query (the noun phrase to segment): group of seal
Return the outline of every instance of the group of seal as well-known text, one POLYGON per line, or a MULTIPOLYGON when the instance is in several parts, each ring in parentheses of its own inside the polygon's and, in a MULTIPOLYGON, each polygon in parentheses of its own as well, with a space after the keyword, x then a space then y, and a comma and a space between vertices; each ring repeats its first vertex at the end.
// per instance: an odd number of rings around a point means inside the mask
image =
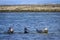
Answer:
MULTIPOLYGON (((36 29, 37 33, 48 33, 48 28, 43 28, 45 29, 41 30, 36 29)), ((14 31, 12 27, 9 27, 8 32, 10 34, 14 33, 14 31)), ((24 31, 24 33, 29 33, 27 28, 25 26, 24 31)))

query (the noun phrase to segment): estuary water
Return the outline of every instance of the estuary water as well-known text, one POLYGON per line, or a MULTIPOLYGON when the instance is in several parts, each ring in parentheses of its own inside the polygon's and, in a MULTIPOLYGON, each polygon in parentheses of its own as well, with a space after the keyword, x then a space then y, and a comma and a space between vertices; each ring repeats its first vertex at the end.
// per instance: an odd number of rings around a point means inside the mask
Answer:
POLYGON ((0 40, 60 40, 60 12, 4 12, 6 13, 2 12, 4 13, 0 13, 0 40), (48 34, 43 34, 45 33, 41 34, 43 33, 38 33, 37 34, 36 29, 43 30, 46 26, 48 29, 48 34), (13 31, 17 33, 12 34, 4 34, 5 31, 6 33, 9 27, 11 27, 15 30, 13 31), (29 32, 28 34, 22 34, 24 31, 24 29, 26 26, 29 32), (20 34, 17 32, 19 32, 23 32, 20 34), (1 32, 2 32, 2 33, 1 34, 1 32))

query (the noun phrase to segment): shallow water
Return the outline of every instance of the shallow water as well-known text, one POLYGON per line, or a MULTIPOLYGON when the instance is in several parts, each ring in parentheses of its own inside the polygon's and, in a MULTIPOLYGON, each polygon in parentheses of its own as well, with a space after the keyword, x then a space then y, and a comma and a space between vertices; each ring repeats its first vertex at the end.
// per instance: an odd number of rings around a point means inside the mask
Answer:
POLYGON ((2 32, 6 32, 7 31, 9 27, 13 27, 14 31, 15 32, 17 33, 11 34, 3 34, 5 33, 0 34, 0 39, 1 40, 60 40, 60 12, 9 12, 11 13, 8 12, 6 13, 0 13, 0 33, 2 32), (36 33, 36 29, 44 29, 46 26, 48 29, 48 34, 40 34, 36 33), (20 34, 17 32, 24 32, 24 27, 27 27, 29 31, 29 33, 27 34, 20 34))

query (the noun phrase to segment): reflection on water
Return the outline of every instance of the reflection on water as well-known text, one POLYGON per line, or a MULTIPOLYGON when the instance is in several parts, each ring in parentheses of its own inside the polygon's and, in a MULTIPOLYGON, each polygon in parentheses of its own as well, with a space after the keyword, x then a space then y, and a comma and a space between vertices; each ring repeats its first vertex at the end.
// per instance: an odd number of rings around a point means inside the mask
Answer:
POLYGON ((16 34, 18 33, 14 34, 0 34, 0 40, 59 40, 60 38, 60 26, 59 28, 60 24, 60 12, 14 12, 10 13, 0 13, 0 32, 6 32, 10 26, 13 27, 15 32, 24 32, 24 27, 27 27, 28 28, 30 33, 28 34, 16 34), (45 29, 43 28, 47 27, 49 32, 48 34, 40 34, 36 33, 36 29, 45 29), (32 34, 33 33, 35 34, 32 34))

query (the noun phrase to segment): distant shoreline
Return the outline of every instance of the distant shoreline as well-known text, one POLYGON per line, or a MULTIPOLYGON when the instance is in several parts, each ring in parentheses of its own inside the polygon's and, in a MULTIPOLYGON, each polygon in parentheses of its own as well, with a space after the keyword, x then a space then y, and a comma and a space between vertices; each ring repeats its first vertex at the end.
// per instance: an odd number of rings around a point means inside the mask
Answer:
POLYGON ((48 4, 46 5, 0 5, 0 12, 60 12, 60 4, 48 4))

